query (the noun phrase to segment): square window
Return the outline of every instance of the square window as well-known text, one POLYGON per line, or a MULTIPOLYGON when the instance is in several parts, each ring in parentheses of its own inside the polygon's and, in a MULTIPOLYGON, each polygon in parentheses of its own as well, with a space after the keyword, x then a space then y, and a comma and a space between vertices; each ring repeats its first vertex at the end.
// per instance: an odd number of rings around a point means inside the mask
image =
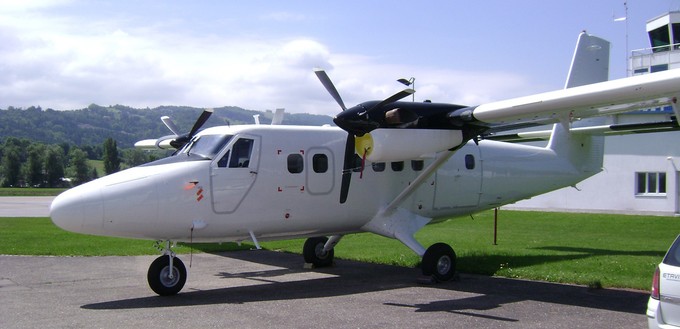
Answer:
POLYGON ((304 170, 303 157, 299 154, 289 154, 287 158, 287 164, 288 170, 289 172, 295 174, 300 173, 304 170))

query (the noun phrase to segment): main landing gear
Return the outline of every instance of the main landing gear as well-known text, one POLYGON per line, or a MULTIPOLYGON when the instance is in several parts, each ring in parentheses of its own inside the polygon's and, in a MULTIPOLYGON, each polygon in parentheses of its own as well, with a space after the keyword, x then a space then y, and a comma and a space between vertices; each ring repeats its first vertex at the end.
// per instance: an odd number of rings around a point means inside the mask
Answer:
POLYGON ((303 256, 306 263, 311 264, 315 267, 327 267, 333 265, 334 251, 334 246, 338 243, 342 236, 336 235, 329 238, 323 237, 318 237, 308 238, 305 243, 303 249, 303 256))
POLYGON ((187 272, 183 263, 175 254, 171 249, 171 242, 167 240, 162 248, 160 242, 155 245, 162 251, 163 255, 155 259, 151 264, 148 270, 147 277, 148 283, 151 289, 159 295, 164 296, 175 295, 182 289, 186 281, 187 276, 187 272))
POLYGON ((438 282, 449 281, 454 277, 456 268, 456 255, 453 249, 448 244, 442 243, 435 243, 426 250, 422 258, 421 267, 423 275, 431 277, 438 282))
MULTIPOLYGON (((451 280, 454 277, 456 269, 456 255, 453 249, 447 243, 435 243, 422 253, 422 258, 421 267, 423 275, 430 277, 436 282, 442 282, 451 280)), ((327 267, 333 265, 334 248, 341 236, 331 236, 330 239, 325 237, 315 237, 307 239, 303 248, 303 254, 305 262, 312 264, 316 267, 327 267)), ((415 248, 414 251, 419 254, 421 249, 415 248)))

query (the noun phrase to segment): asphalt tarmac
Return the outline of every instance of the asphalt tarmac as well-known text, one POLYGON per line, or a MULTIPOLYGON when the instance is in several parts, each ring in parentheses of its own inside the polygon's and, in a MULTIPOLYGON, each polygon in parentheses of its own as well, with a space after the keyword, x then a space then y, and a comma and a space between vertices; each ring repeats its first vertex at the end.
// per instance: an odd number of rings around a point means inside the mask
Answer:
POLYGON ((49 217, 49 207, 54 197, 0 197, 0 217, 49 217))
MULTIPOLYGON (((194 254, 189 269, 190 255, 181 255, 189 271, 187 283, 178 296, 158 297, 147 287, 146 272, 155 256, 121 257, 56 257, 0 256, 0 328, 330 328, 641 328, 646 327, 645 308, 649 296, 648 292, 602 289, 592 290, 585 287, 462 274, 457 281, 438 284, 426 284, 416 269, 337 260, 334 267, 317 270, 303 269, 302 256, 268 251, 242 251, 216 254, 194 254)), ((0 197, 0 217, 47 217, 52 197, 0 197)))
MULTIPOLYGON (((0 256, 0 328, 343 328, 642 328, 646 326, 645 310, 648 292, 602 289, 593 291, 585 287, 462 274, 458 281, 439 284, 424 284, 418 281, 419 270, 415 269, 337 260, 335 267, 318 270, 303 269, 301 256, 269 251, 241 251, 217 254, 194 254, 187 283, 179 295, 159 298, 146 285, 146 270, 155 257, 44 257, 0 256)), ((189 255, 181 256, 188 268, 189 255)))

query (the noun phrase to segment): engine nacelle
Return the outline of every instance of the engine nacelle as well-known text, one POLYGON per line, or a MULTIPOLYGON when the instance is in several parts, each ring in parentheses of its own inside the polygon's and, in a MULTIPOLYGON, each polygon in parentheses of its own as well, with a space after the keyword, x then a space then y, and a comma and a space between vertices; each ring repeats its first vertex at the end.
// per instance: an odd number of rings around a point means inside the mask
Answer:
POLYGON ((460 145, 463 141, 463 135, 461 130, 417 129, 374 129, 371 133, 357 138, 357 152, 361 157, 366 151, 366 160, 374 162, 399 161, 431 157, 434 153, 448 150, 460 145))

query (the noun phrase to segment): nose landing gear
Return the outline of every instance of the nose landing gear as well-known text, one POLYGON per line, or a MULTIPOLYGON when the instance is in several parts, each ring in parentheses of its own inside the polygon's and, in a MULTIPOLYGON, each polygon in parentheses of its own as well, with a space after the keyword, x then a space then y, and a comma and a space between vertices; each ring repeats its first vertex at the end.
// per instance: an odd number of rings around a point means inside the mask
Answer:
MULTIPOLYGON (((148 283, 151 289, 159 295, 164 296, 176 295, 183 287, 186 281, 187 275, 186 268, 183 263, 175 254, 171 249, 171 242, 167 240, 164 247, 158 247, 162 250, 163 255, 155 259, 151 264, 148 270, 147 277, 148 283)), ((156 246, 160 246, 159 242, 156 246)))

